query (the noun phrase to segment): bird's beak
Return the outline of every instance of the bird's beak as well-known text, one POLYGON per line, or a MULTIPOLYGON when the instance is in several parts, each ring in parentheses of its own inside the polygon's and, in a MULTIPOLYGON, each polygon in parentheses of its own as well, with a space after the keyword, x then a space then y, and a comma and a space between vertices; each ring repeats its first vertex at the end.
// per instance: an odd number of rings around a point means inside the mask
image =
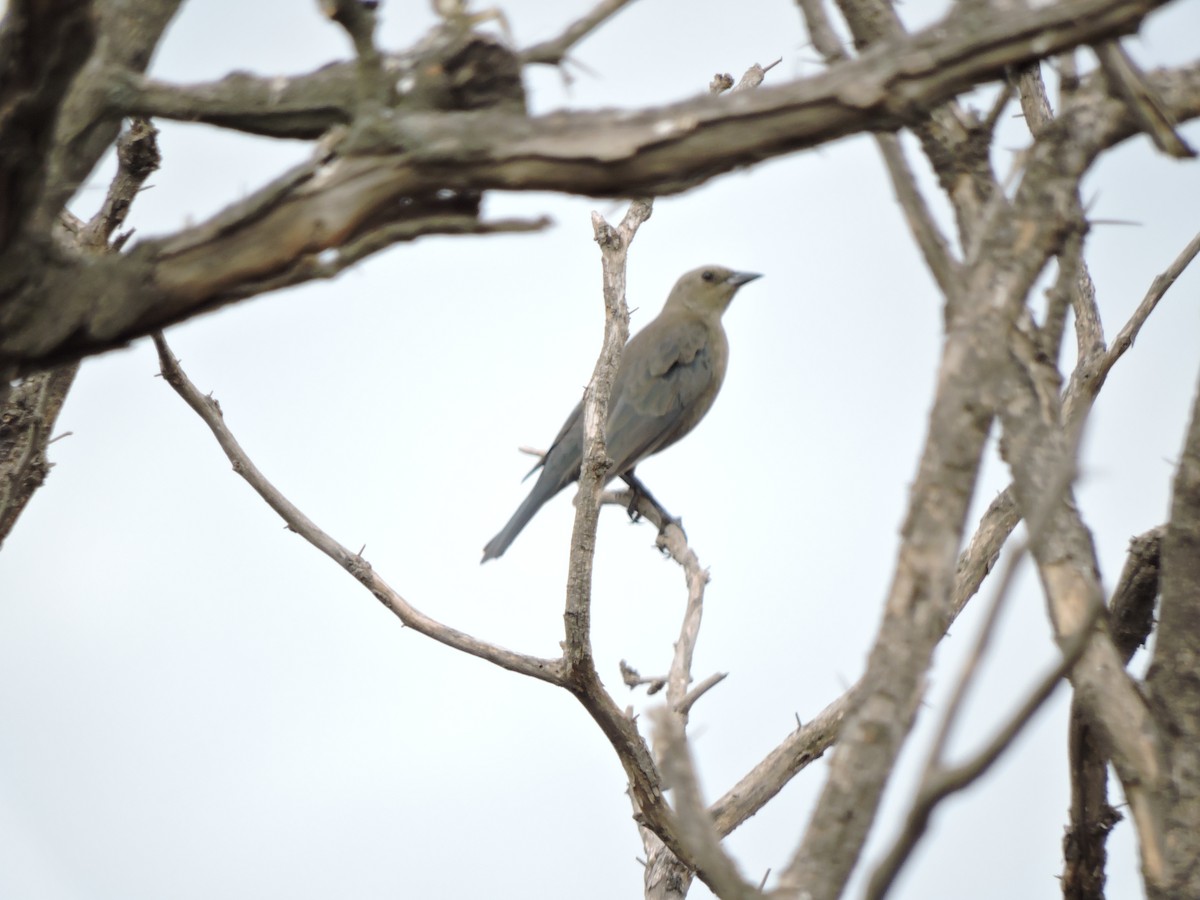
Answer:
POLYGON ((726 278, 726 283, 739 287, 749 282, 762 277, 760 273, 744 272, 734 272, 726 278))

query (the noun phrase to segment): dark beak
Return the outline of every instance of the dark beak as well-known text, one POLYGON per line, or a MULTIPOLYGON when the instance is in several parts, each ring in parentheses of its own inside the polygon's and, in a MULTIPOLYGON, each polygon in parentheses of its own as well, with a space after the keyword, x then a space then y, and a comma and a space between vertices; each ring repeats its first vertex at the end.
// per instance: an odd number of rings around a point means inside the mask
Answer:
POLYGON ((738 287, 763 276, 759 273, 745 272, 733 272, 726 280, 726 282, 738 287))

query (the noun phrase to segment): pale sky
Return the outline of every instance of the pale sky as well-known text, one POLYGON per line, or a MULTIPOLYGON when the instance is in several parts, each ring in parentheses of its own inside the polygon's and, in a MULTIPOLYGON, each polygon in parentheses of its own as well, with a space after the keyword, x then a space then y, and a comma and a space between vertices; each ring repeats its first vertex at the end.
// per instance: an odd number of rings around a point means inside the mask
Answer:
MULTIPOLYGON (((605 898, 641 896, 641 850, 616 756, 580 706, 564 693, 451 651, 407 630, 345 573, 290 532, 232 471, 205 426, 161 380, 149 341, 86 362, 59 421, 51 474, 0 553, 0 897, 52 900, 262 898, 605 898)), ((896 556, 897 533, 924 434, 940 340, 940 301, 914 247, 871 139, 855 138, 719 178, 685 196, 661 199, 631 249, 628 284, 634 331, 653 318, 678 274, 706 262, 765 273, 739 293, 725 321, 732 349, 728 378, 711 414, 692 435, 637 471, 684 524, 711 577, 693 675, 731 674, 693 709, 691 732, 706 795, 712 800, 862 674, 896 556)), ((252 300, 172 329, 166 336, 192 379, 219 399, 230 427, 265 474, 327 532, 357 549, 415 606, 453 626, 528 654, 557 655, 572 512, 569 491, 547 505, 501 560, 479 567, 480 550, 526 494, 524 445, 546 446, 579 396, 601 344, 603 310, 590 210, 618 221, 625 204, 552 195, 488 195, 489 217, 552 215, 555 225, 542 235, 426 239, 394 248, 336 279, 252 300)), ((1106 384, 1089 426, 1078 496, 1110 591, 1130 537, 1162 522, 1200 363, 1200 272, 1182 277, 1106 384)), ((582 45, 574 84, 543 68, 526 74, 533 110, 643 106, 702 93, 712 75, 782 58, 769 84, 820 71, 793 3, 642 0, 582 45)), ((1063 688, 985 780, 943 806, 893 896, 907 898, 1056 898, 1068 799, 1065 734, 1069 693, 1063 688)), ((1087 252, 1109 338, 1196 230, 1200 167, 1163 158, 1139 138, 1108 155, 1084 184, 1093 217, 1137 223, 1094 227, 1087 252)), ((594 596, 594 645, 601 674, 619 703, 647 710, 657 701, 620 685, 619 659, 651 674, 667 670, 686 596, 680 571, 653 550, 654 530, 609 507, 601 515, 594 596)), ((151 70, 165 80, 211 80, 233 69, 296 74, 348 55, 347 40, 308 3, 187 3, 151 70)), ((163 164, 129 220, 143 237, 202 220, 308 154, 309 147, 160 122, 163 164)), ((1026 577, 952 746, 961 755, 983 742, 1056 655, 1037 585, 1026 577)), ((749 879, 785 867, 826 774, 817 763, 727 841, 749 879)), ((895 835, 925 744, 981 615, 976 600, 939 651, 925 708, 869 847, 875 860, 895 835)), ((1125 44, 1148 67, 1192 60, 1200 6, 1175 4, 1125 44)), ((552 36, 591 3, 504 3, 518 45, 552 36)), ((409 47, 433 22, 427 3, 384 3, 379 41, 388 50, 409 47)), ((1130 827, 1122 822, 1111 835, 1110 897, 1140 896, 1130 827)), ((1007 481, 993 451, 970 523, 1007 481)), ((997 168, 1029 140, 1015 117, 1006 124, 997 168)), ((910 28, 930 19, 944 4, 915 0, 899 7, 910 28)), ((102 199, 107 167, 73 204, 88 216, 102 199)))

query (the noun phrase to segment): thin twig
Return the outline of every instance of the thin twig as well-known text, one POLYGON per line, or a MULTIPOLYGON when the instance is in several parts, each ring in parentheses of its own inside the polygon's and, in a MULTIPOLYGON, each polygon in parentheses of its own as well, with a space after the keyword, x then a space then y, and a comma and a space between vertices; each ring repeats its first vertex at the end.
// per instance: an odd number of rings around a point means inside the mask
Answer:
POLYGON ((1013 97, 1014 91, 1011 82, 1005 82, 981 124, 982 133, 993 137, 1001 116, 1013 97))
POLYGON ((947 239, 938 227, 917 183, 916 178, 907 161, 899 138, 893 134, 879 134, 876 139, 892 182, 894 192, 927 265, 939 288, 950 305, 955 306, 962 293, 962 272, 960 264, 954 258, 947 239))
POLYGON ((374 38, 376 19, 374 6, 355 0, 318 0, 325 15, 343 27, 354 44, 357 60, 357 99, 356 120, 377 113, 382 109, 387 99, 388 85, 383 76, 382 59, 375 45, 374 38))
POLYGON ((869 900, 880 900, 885 896, 904 863, 927 828, 929 817, 936 805, 948 796, 967 787, 985 773, 1008 747, 1050 696, 1059 683, 1079 660, 1089 645, 1093 628, 1104 607, 1098 605, 1092 609, 1090 619, 1064 643, 1060 660, 1037 684, 1018 709, 983 748, 967 761, 952 767, 938 767, 927 773, 901 832, 884 859, 872 874, 865 896, 869 900))
POLYGON ((1130 318, 1115 337, 1110 348, 1101 359, 1096 381, 1097 389, 1118 359, 1133 345, 1142 327, 1161 299, 1200 252, 1200 233, 1197 233, 1166 269, 1154 279, 1147 293, 1130 318))
MULTIPOLYGON (((1016 573, 1028 550, 1028 544, 1024 544, 1014 550, 1007 559, 993 598, 934 735, 922 774, 918 795, 906 819, 905 826, 882 863, 873 873, 867 895, 872 900, 882 898, 925 831, 933 808, 945 797, 970 783, 995 760, 1007 745, 993 742, 965 767, 949 768, 943 762, 947 743, 953 727, 959 718, 970 687, 986 653, 1002 611, 1011 596, 1016 573)), ((1028 511, 1026 518, 1030 542, 1040 539, 1053 511, 1068 493, 1074 474, 1074 458, 1071 454, 1060 468, 1036 509, 1028 511)), ((1069 667, 1060 669, 1049 684, 1042 683, 1000 735, 1007 735, 1009 742, 1045 700, 1069 667)), ((1078 648, 1063 655, 1073 663, 1086 645, 1087 630, 1073 635, 1072 639, 1085 635, 1078 648)))
POLYGON ((1161 99, 1129 55, 1116 40, 1095 45, 1094 50, 1113 94, 1122 100, 1139 126, 1162 152, 1177 158, 1193 158, 1197 153, 1178 132, 1175 122, 1161 99))
POLYGON ((225 423, 221 409, 214 399, 201 393, 190 380, 174 356, 161 333, 152 335, 164 379, 200 417, 212 432, 235 470, 284 521, 287 527, 337 563, 365 587, 406 625, 439 642, 512 671, 560 686, 565 685, 561 660, 544 659, 513 652, 480 640, 443 624, 419 612, 380 578, 365 559, 340 544, 308 518, 269 481, 250 459, 225 423))
MULTIPOLYGON (((938 227, 917 183, 916 178, 905 157, 899 138, 893 134, 878 134, 876 140, 893 186, 893 190, 929 269, 949 305, 954 306, 961 293, 961 267, 954 258, 947 240, 938 227)), ((814 46, 830 66, 848 58, 824 11, 822 0, 797 0, 814 46)))
POLYGON ((666 708, 657 708, 650 713, 654 727, 653 734, 654 744, 665 786, 672 789, 679 838, 705 870, 714 893, 725 900, 738 900, 762 897, 761 892, 743 878, 732 858, 726 853, 702 797, 682 719, 666 708))
POLYGON ((712 674, 695 685, 675 707, 675 711, 686 718, 692 706, 709 690, 721 682, 727 677, 729 673, 720 672, 712 674))
MULTIPOLYGON (((1123 816, 1109 804, 1107 795, 1108 759, 1104 744, 1079 699, 1074 697, 1070 711, 1068 753, 1071 784, 1070 818, 1063 839, 1062 894, 1065 900, 1095 900, 1104 896, 1107 835, 1123 816)), ((1161 526, 1131 540, 1126 563, 1109 605, 1108 625, 1113 641, 1125 665, 1150 633, 1154 623, 1153 612, 1159 585, 1161 545, 1165 527, 1161 526)))
POLYGON ((603 0, 596 7, 570 25, 559 35, 553 38, 536 44, 520 52, 519 57, 523 64, 540 64, 557 65, 563 61, 569 50, 594 30, 632 1, 630 0, 603 0))

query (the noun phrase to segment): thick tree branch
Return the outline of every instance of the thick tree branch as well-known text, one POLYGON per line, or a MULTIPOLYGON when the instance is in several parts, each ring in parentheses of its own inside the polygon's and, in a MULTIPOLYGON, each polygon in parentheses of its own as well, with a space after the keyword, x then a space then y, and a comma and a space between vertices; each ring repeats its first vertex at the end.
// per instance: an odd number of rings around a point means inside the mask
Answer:
MULTIPOLYGON (((996 386, 1008 363, 1005 347, 1034 281, 1069 229, 1069 206, 1077 184, 1108 135, 1090 104, 1079 104, 1046 129, 1029 153, 1025 174, 1012 202, 1004 201, 989 218, 964 279, 964 307, 953 316, 944 351, 925 450, 912 492, 898 563, 878 639, 870 657, 860 707, 848 718, 830 777, 800 849, 781 877, 781 888, 788 897, 807 890, 814 898, 838 896, 857 858, 894 759, 913 722, 925 671, 950 604, 954 560, 991 416, 988 386, 996 386)), ((1144 760, 1138 759, 1136 771, 1145 771, 1144 760)))
POLYGON ((46 182, 49 157, 55 135, 58 114, 76 74, 92 53, 96 38, 91 3, 78 0, 54 0, 50 2, 14 0, 0 23, 0 146, 5 149, 0 155, 0 255, 10 245, 36 211, 46 182))
POLYGON ((46 457, 46 450, 52 438, 53 429, 70 386, 78 370, 78 363, 30 376, 13 389, 0 414, 0 546, 9 534, 34 493, 43 483, 52 465, 46 457))
MULTIPOLYGON (((1062 647, 1062 659, 1041 678, 1022 703, 985 746, 965 762, 948 767, 940 762, 928 769, 900 835, 873 874, 865 896, 867 900, 883 900, 902 866, 924 834, 933 810, 942 800, 972 784, 991 767, 1049 698, 1067 673, 1078 663, 1087 646, 1087 631, 1081 631, 1062 647)), ((1092 614, 1098 617, 1102 607, 1097 607, 1092 614)))
MULTIPOLYGON (((46 455, 56 420, 79 368, 79 363, 75 362, 28 376, 9 396, 0 399, 0 544, 4 540, 36 490, 42 485, 52 465, 46 455)), ((134 199, 149 175, 158 168, 160 160, 156 139, 156 130, 147 122, 135 120, 119 139, 117 149, 118 169, 101 208, 86 225, 66 213, 59 239, 72 251, 86 256, 118 251, 127 234, 110 244, 111 237, 124 221, 134 199)))
MULTIPOLYGON (((984 747, 965 763, 951 766, 945 760, 947 742, 964 706, 966 697, 990 644, 1002 611, 1012 595, 1015 575, 1028 549, 1022 545, 1009 555, 994 596, 945 708, 931 744, 915 798, 908 812, 903 828, 882 861, 872 873, 867 892, 868 900, 882 900, 919 841, 924 836, 933 811, 942 800, 972 783, 994 763, 1048 698, 1063 676, 1076 662, 1087 645, 1086 631, 1076 635, 1073 646, 1064 649, 1058 665, 1042 679, 1018 710, 984 747)), ((1031 539, 1039 539, 1046 526, 1048 516, 1063 499, 1073 475, 1073 463, 1058 470, 1036 509, 1031 509, 1026 517, 1031 539)), ((1093 612, 1093 622, 1100 614, 1101 608, 1098 604, 1093 612)))
POLYGON ((88 58, 60 108, 54 145, 49 156, 48 185, 30 232, 34 240, 45 232, 43 226, 52 223, 117 136, 123 115, 114 113, 108 102, 107 87, 109 73, 115 71, 143 72, 181 0, 93 0, 99 36, 94 51, 88 58))
MULTIPOLYGON (((1069 492, 1049 517, 1048 526, 1032 536, 1032 546, 1057 639, 1063 647, 1084 632, 1090 636, 1080 665, 1071 670, 1071 681, 1080 703, 1100 731, 1124 787, 1139 836, 1143 873, 1148 885, 1166 885, 1171 878, 1166 866, 1162 813, 1163 767, 1159 732, 1144 701, 1124 671, 1124 663, 1104 628, 1092 628, 1093 610, 1103 602, 1091 537, 1069 492)), ((1033 347, 1035 339, 1014 331, 1012 343, 1014 361, 1003 383, 1001 452, 1012 470, 1019 505, 1026 511, 1036 508, 1059 471, 1074 464, 1079 427, 1065 427, 1058 391, 1059 374, 1033 347)))
POLYGON ((1200 859, 1194 851, 1196 834, 1200 832, 1200 664, 1200 532, 1200 392, 1198 388, 1173 486, 1170 517, 1162 543, 1160 624, 1151 667, 1145 682, 1158 724, 1169 737, 1167 764, 1169 786, 1166 818, 1168 854, 1173 881, 1166 885, 1151 885, 1150 897, 1160 900, 1170 897, 1200 896, 1200 859))
POLYGON ((1155 145, 1166 154, 1178 158, 1191 158, 1196 156, 1196 152, 1177 132, 1175 122, 1160 100, 1140 69, 1117 40, 1098 44, 1094 49, 1111 89, 1128 107, 1132 116, 1138 121, 1140 129, 1150 136, 1155 145))
MULTIPOLYGON (((146 78, 134 72, 114 71, 108 86, 110 106, 125 113, 185 121, 192 121, 269 137, 315 140, 337 125, 349 125, 358 111, 359 62, 334 62, 310 73, 294 76, 257 76, 236 71, 217 81, 190 85, 177 85, 146 78)), ((440 31, 435 38, 403 53, 381 54, 382 75, 387 89, 384 104, 398 113, 439 110, 507 109, 515 113, 524 113, 525 101, 519 63, 512 51, 490 36, 475 32, 447 35, 440 31)))
MULTIPOLYGON (((963 30, 921 35, 798 84, 685 103, 639 114, 597 113, 558 114, 530 120, 497 112, 413 115, 371 130, 378 147, 409 147, 399 155, 320 156, 207 223, 166 239, 144 242, 121 258, 87 267, 40 252, 14 271, 25 278, 17 298, 0 291, 0 364, 12 360, 22 370, 107 349, 152 330, 236 300, 314 256, 401 220, 419 231, 424 216, 444 216, 447 207, 469 209, 475 192, 491 188, 564 190, 600 194, 679 190, 727 169, 832 138, 856 127, 889 128, 969 74, 980 75, 990 60, 1021 58, 1043 46, 1031 37, 1034 23, 1048 26, 1047 44, 1090 37, 1090 31, 1133 26, 1143 5, 1113 0, 1073 0, 1022 17, 986 16, 970 41, 963 30), (1089 10, 1094 16, 1068 23, 1054 18, 1069 8, 1089 10), (438 192, 456 192, 449 200, 438 199, 438 192)), ((1163 100, 1182 119, 1195 115, 1200 107, 1199 68, 1160 77, 1163 100)), ((1111 144, 1134 131, 1122 105, 1096 92, 1090 112, 1111 144)))
MULTIPOLYGON (((1113 826, 1121 819, 1121 814, 1107 802, 1108 758, 1101 733, 1093 724, 1082 705, 1076 697, 1072 702, 1069 724, 1068 752, 1071 777, 1070 823, 1063 837, 1063 858, 1062 893, 1065 900, 1103 900, 1106 875, 1106 839, 1113 826)), ((1162 536, 1166 529, 1159 527, 1131 540, 1128 559, 1108 609, 1109 632, 1126 666, 1135 651, 1147 639, 1153 624, 1153 612, 1158 590, 1162 536)))

